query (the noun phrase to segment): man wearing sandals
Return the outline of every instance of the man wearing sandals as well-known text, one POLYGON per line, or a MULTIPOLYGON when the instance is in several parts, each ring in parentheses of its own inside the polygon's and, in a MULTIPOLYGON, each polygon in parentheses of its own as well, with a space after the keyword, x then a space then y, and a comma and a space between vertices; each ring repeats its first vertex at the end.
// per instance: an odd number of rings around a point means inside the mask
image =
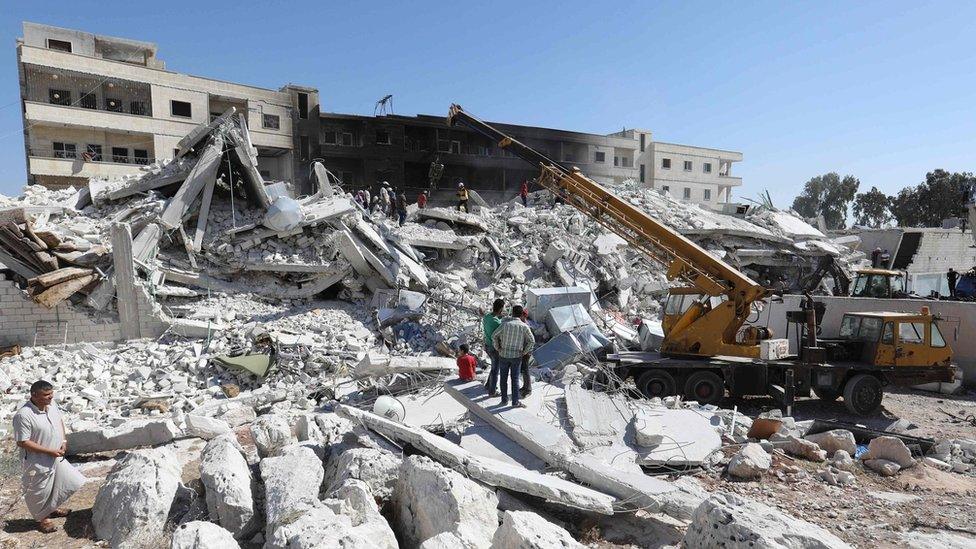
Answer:
POLYGON ((50 518, 67 516, 70 510, 61 506, 88 480, 64 458, 67 447, 64 424, 59 410, 53 402, 54 388, 49 382, 41 380, 31 386, 30 400, 21 407, 12 419, 16 443, 20 447, 23 467, 22 483, 26 505, 33 518, 38 521, 38 530, 49 534, 57 529, 50 518))

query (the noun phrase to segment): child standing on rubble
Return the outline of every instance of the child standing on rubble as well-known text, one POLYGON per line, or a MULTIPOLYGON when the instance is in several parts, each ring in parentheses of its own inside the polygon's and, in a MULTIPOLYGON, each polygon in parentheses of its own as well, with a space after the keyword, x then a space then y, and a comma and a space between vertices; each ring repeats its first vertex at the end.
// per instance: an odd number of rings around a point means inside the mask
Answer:
POLYGON ((469 346, 463 343, 460 347, 460 354, 457 359, 457 364, 459 372, 459 379, 463 381, 471 381, 475 379, 475 371, 477 363, 477 359, 473 355, 469 353, 469 346))

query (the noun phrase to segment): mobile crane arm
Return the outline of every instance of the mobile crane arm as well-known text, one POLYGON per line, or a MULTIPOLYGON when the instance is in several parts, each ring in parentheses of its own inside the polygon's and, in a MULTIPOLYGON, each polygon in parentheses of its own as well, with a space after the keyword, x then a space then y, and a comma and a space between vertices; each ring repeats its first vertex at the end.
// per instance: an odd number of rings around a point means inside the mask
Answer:
POLYGON ((686 356, 709 356, 724 355, 759 358, 759 347, 756 341, 737 341, 738 333, 749 314, 753 304, 767 295, 767 290, 744 274, 709 253, 687 238, 582 174, 578 169, 564 166, 471 115, 455 104, 450 109, 447 122, 452 126, 460 124, 472 129, 540 169, 539 184, 622 238, 653 260, 666 267, 668 280, 681 280, 704 295, 681 315, 666 334, 661 350, 663 354, 686 356), (715 306, 708 297, 723 297, 727 298, 715 306))

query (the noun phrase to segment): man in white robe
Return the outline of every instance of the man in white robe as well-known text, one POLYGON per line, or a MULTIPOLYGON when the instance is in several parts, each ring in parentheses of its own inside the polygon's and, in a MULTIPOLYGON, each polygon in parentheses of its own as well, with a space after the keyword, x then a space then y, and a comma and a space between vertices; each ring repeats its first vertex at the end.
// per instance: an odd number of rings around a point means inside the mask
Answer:
POLYGON ((31 387, 31 399, 21 407, 13 418, 15 440, 21 451, 23 469, 22 482, 26 505, 33 518, 38 521, 38 530, 49 534, 57 529, 50 518, 67 516, 70 510, 60 506, 88 480, 64 458, 67 447, 63 419, 57 407, 53 402, 54 392, 52 384, 45 381, 37 381, 31 387))

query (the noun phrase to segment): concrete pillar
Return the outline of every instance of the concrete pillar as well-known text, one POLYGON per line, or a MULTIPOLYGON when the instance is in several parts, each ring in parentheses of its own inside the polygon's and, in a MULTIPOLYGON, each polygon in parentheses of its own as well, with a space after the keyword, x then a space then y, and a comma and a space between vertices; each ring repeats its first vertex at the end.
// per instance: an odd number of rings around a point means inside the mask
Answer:
POLYGON ((141 332, 139 320, 139 310, 135 282, 135 270, 132 252, 132 239, 130 226, 125 223, 112 224, 111 233, 114 273, 116 284, 116 300, 121 329, 122 339, 136 339, 141 337, 141 332))

